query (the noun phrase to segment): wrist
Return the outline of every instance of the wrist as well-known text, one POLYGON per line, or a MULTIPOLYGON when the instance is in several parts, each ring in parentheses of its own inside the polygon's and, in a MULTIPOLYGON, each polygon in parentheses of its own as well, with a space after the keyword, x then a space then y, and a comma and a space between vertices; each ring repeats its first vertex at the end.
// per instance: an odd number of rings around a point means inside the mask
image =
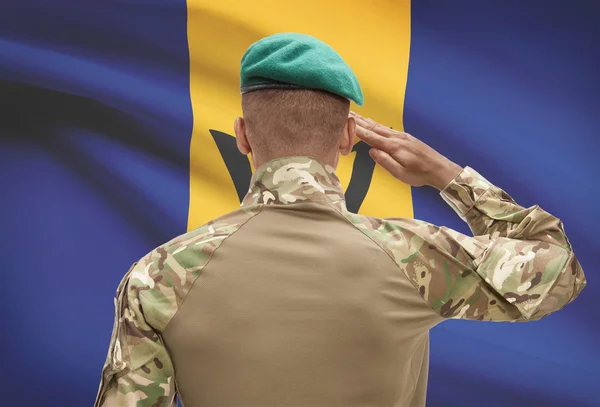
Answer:
POLYGON ((432 182, 429 184, 440 191, 444 190, 448 185, 452 181, 462 172, 463 168, 457 164, 449 160, 449 161, 439 168, 434 174, 432 178, 432 182))

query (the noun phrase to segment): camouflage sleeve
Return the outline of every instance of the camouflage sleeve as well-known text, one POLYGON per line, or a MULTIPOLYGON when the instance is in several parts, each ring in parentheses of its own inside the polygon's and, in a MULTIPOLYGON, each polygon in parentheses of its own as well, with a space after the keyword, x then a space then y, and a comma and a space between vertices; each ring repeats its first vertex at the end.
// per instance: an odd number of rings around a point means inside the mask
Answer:
POLYGON ((440 227, 416 220, 389 220, 400 229, 403 239, 407 240, 411 255, 398 261, 404 272, 434 310, 444 318, 502 321, 521 321, 538 319, 562 308, 576 297, 586 285, 584 274, 567 238, 560 220, 536 206, 529 208, 521 207, 505 192, 490 183, 473 169, 466 167, 440 194, 469 225, 475 236, 471 237, 445 227, 440 227))
POLYGON ((176 395, 172 363, 158 331, 148 322, 145 315, 148 311, 149 305, 144 293, 151 281, 144 281, 144 268, 151 265, 144 262, 134 264, 118 286, 115 301, 115 319, 107 358, 103 370, 95 407, 146 407, 176 407, 176 395))

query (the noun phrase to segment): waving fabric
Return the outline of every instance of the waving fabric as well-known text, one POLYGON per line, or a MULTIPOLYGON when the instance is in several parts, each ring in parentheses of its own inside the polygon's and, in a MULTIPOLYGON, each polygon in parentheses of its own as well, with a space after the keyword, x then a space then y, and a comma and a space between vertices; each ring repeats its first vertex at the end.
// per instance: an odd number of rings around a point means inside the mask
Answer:
MULTIPOLYGON (((492 2, 470 1, 309 0, 299 1, 118 0, 77 3, 72 1, 5 0, 0 8, 0 180, 3 190, 0 211, 0 255, 3 260, 2 304, 4 315, 1 405, 44 406, 91 406, 96 393, 112 327, 114 293, 118 283, 131 264, 159 244, 239 206, 253 171, 250 161, 236 152, 232 129, 234 118, 240 114, 238 68, 242 53, 253 41, 275 32, 294 31, 314 35, 334 46, 354 69, 364 89, 365 106, 356 111, 417 136, 463 166, 470 165, 525 206, 538 205, 561 218, 588 278, 588 288, 567 309, 538 322, 525 324, 490 324, 448 321, 433 330, 428 406, 597 406, 600 402, 596 394, 600 353, 595 339, 600 335, 595 274, 599 268, 595 235, 600 228, 596 207, 599 183, 600 65, 598 49, 600 9, 593 1, 536 0, 492 2)), ((379 217, 415 217, 468 232, 468 228, 431 188, 409 188, 373 165, 365 145, 357 143, 352 154, 341 161, 339 171, 350 210, 379 217)))

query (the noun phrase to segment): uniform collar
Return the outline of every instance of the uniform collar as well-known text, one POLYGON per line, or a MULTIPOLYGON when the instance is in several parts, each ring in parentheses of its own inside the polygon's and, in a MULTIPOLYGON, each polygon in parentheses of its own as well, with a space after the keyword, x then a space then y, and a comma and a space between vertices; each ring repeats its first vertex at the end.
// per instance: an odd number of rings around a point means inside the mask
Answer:
POLYGON ((248 206, 258 204, 288 204, 306 201, 331 203, 340 208, 345 208, 345 197, 342 187, 333 167, 321 163, 312 157, 304 156, 295 156, 276 159, 264 164, 253 174, 249 191, 242 202, 242 206, 248 206))

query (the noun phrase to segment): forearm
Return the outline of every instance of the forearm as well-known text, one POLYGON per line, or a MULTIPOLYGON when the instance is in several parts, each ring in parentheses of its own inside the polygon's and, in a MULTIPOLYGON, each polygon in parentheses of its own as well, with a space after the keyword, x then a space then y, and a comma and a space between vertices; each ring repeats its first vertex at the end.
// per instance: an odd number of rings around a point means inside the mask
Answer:
POLYGON ((576 297, 585 286, 586 280, 580 265, 573 253, 560 220, 556 217, 536 206, 525 208, 517 204, 506 192, 490 183, 473 169, 467 167, 446 186, 441 195, 468 224, 475 235, 490 238, 489 246, 481 257, 477 272, 490 286, 502 294, 505 299, 519 308, 525 319, 537 319, 562 308, 576 297))
POLYGON ((514 239, 542 241, 571 250, 561 222, 558 218, 545 211, 536 205, 529 208, 525 208, 517 204, 506 192, 492 184, 470 167, 465 167, 441 192, 441 196, 468 224, 475 236, 482 235, 490 235, 496 237, 505 237, 514 239))

